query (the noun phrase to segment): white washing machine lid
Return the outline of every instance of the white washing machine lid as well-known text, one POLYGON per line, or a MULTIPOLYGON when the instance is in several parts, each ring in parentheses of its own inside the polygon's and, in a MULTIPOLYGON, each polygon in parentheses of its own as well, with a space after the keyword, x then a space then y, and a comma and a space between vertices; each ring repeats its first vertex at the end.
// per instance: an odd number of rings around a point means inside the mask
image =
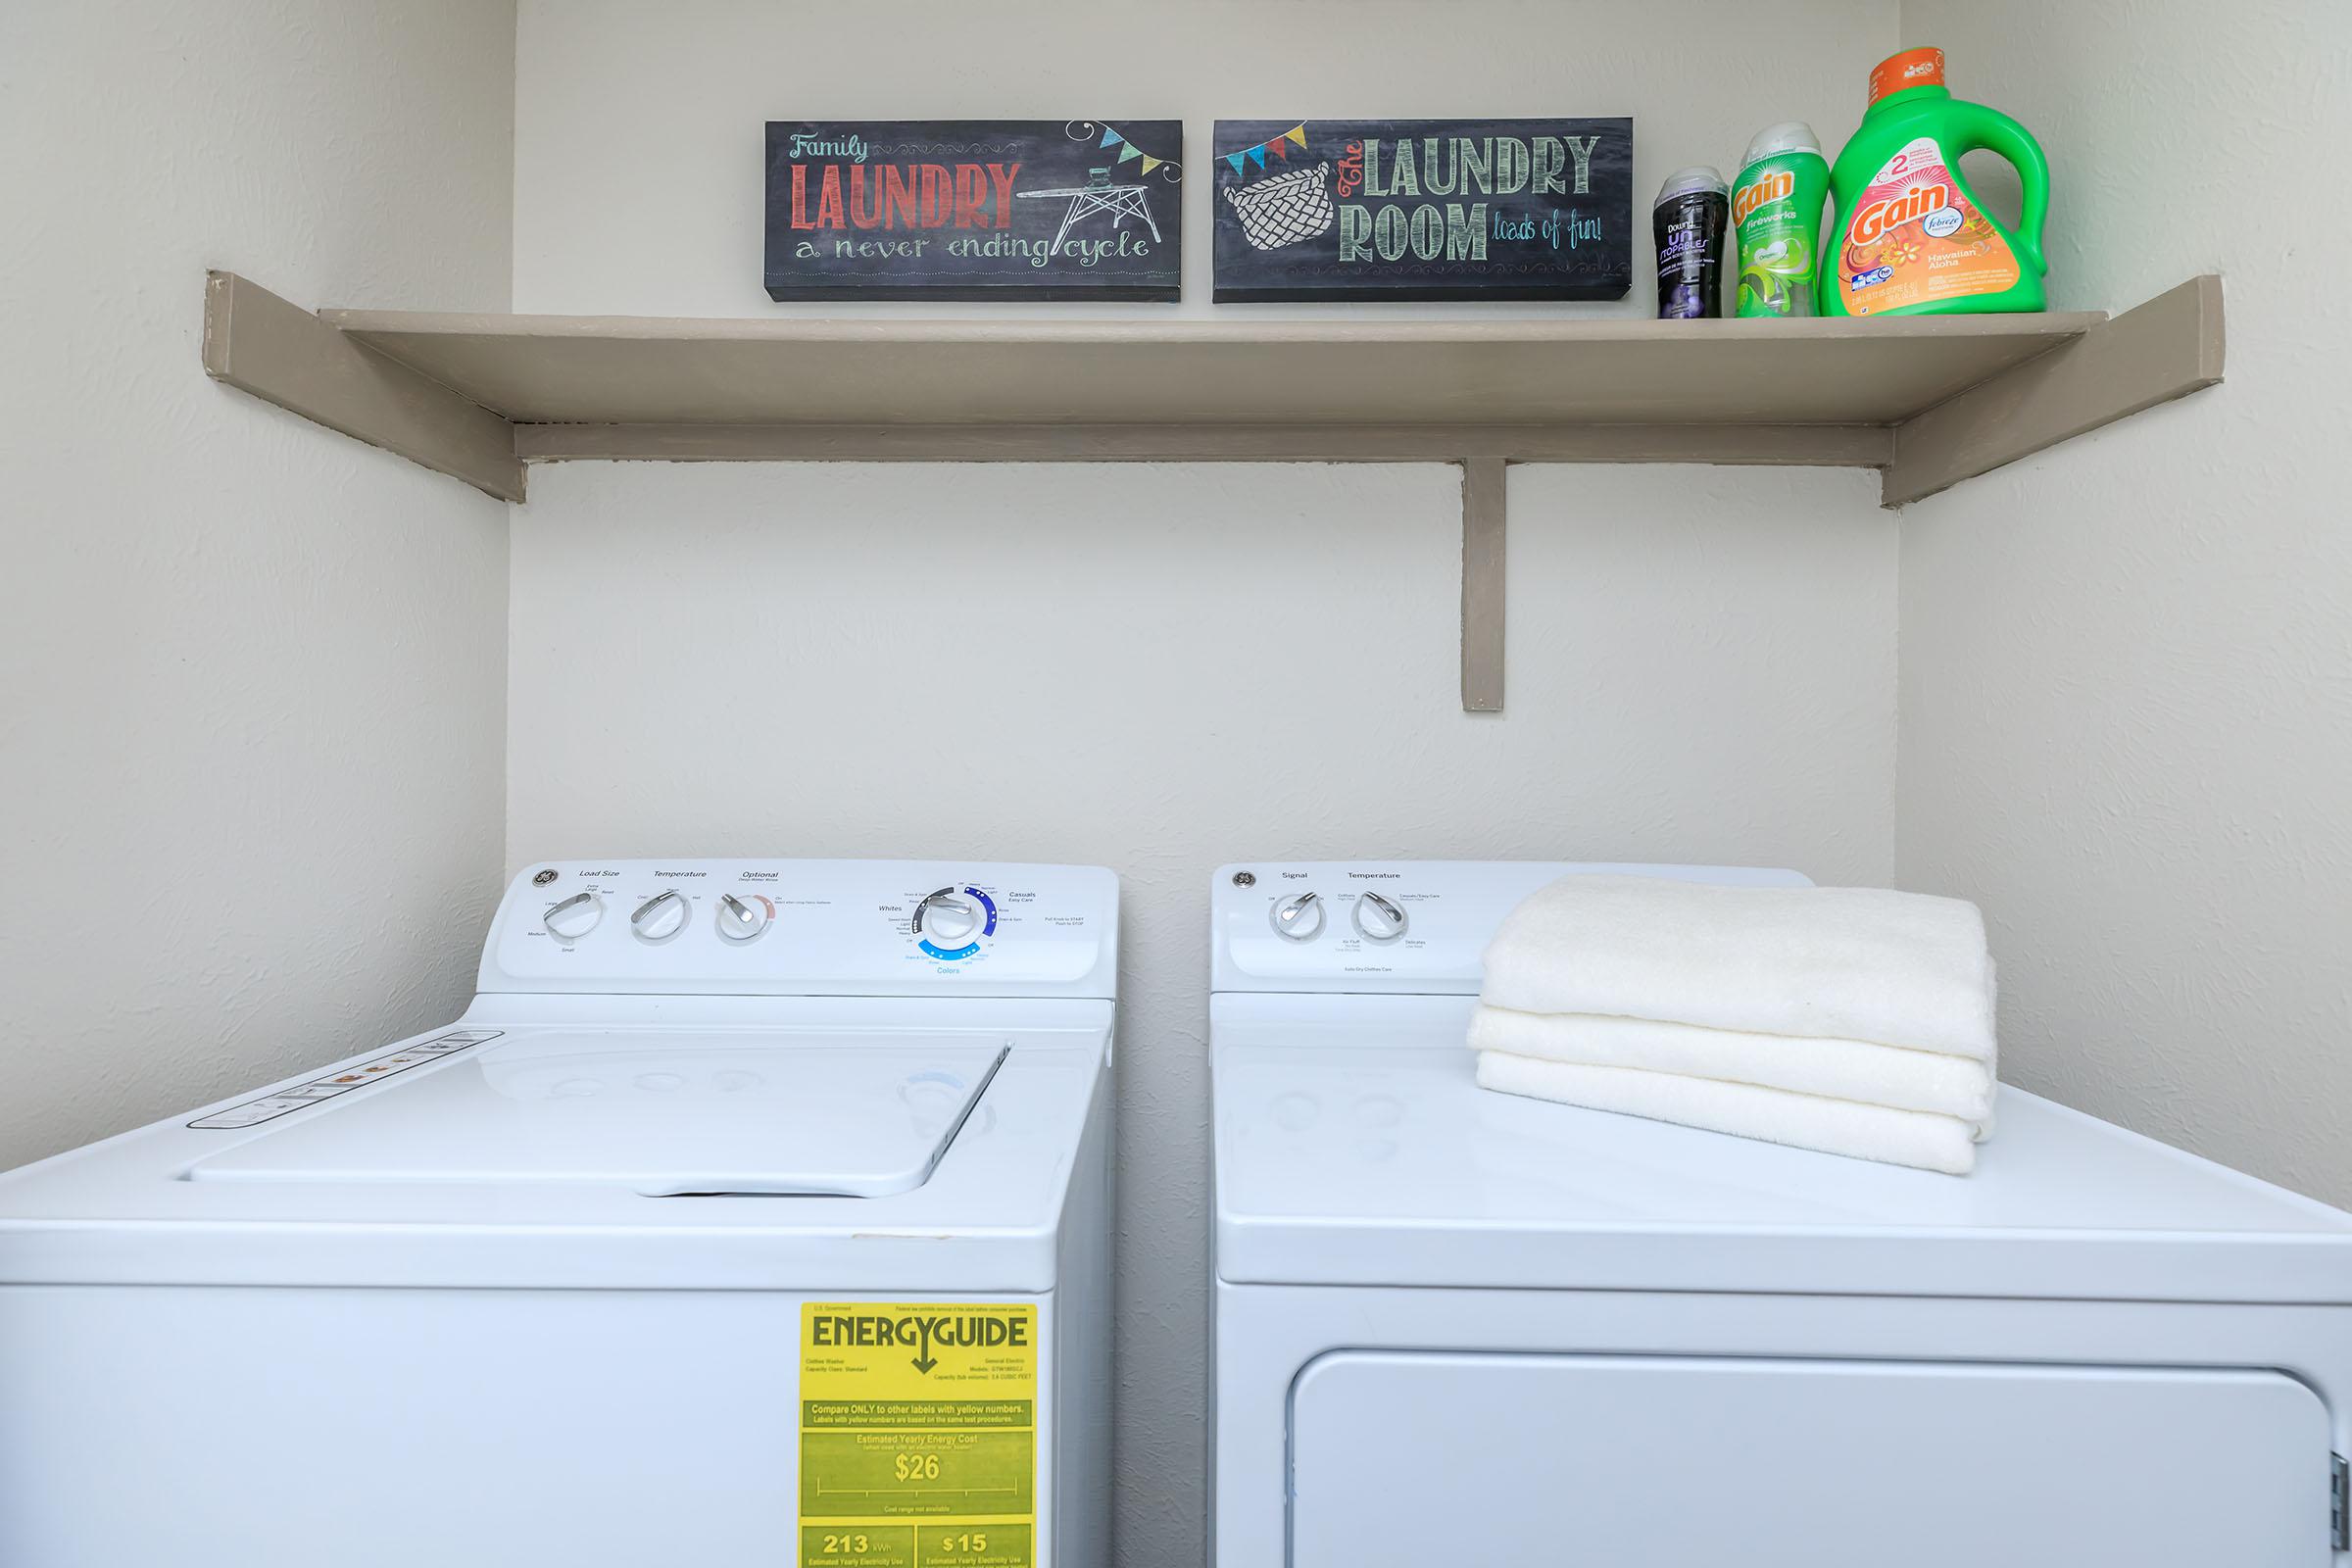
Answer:
POLYGON ((1052 1290, 1063 1267, 1065 1207, 1102 1152, 1113 1015, 1108 1000, 591 996, 483 997, 456 1022, 0 1176, 0 1283, 1025 1293, 1052 1290))
POLYGON ((654 1197, 708 1195, 883 1197, 924 1185, 1009 1051, 1007 1043, 965 1034, 858 1036, 743 1030, 671 1034, 635 1030, 563 1029, 510 1034, 440 1061, 384 1063, 394 1076, 195 1162, 187 1174, 196 1182, 427 1184, 590 1184, 654 1197))
POLYGON ((1471 998, 1216 997, 1212 1003, 1218 1276, 1230 1282, 2352 1303, 2352 1215, 2005 1086, 1994 1136, 1966 1179, 1877 1164, 1480 1090, 1463 1041, 1471 998))

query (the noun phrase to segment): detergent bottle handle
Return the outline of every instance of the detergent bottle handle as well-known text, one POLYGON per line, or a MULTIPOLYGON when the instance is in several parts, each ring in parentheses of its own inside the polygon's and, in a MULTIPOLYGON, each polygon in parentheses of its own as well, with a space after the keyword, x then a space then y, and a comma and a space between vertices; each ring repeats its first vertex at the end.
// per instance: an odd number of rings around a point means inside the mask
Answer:
POLYGON ((1982 147, 2002 157, 2016 169, 2021 181, 2023 199, 2016 240, 2036 273, 2046 273, 2047 267, 2043 252, 2043 234, 2048 203, 2049 168, 2043 151, 2023 125, 2003 113, 1982 106, 1971 106, 1977 111, 1968 129, 1967 151, 1982 147))

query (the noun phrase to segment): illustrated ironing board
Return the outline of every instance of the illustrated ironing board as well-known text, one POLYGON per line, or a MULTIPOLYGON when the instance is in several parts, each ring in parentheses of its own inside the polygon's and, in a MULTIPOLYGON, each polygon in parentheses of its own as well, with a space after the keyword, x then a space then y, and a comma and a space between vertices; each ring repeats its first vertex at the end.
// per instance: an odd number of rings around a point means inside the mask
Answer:
POLYGON ((1135 216, 1147 224, 1155 243, 1161 238, 1148 205, 1147 187, 1141 184, 1112 184, 1107 168, 1090 170, 1090 180, 1086 186, 1017 191, 1015 196, 1026 199, 1067 199, 1069 203, 1048 254, 1056 255, 1070 229, 1080 220, 1099 212, 1112 215, 1114 228, 1123 226, 1126 217, 1135 216))

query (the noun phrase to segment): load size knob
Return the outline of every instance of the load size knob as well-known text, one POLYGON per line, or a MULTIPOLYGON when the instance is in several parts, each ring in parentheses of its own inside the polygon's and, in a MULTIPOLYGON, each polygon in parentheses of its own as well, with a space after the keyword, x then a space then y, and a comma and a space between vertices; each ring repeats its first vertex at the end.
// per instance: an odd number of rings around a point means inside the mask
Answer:
POLYGON ((639 906, 631 914, 631 927, 640 940, 659 943, 677 934, 686 924, 690 911, 685 898, 675 889, 656 895, 639 906))
POLYGON ((1357 898, 1352 918, 1356 931, 1365 939, 1376 942, 1392 941, 1403 935, 1407 925, 1406 914, 1397 904, 1377 893, 1365 892, 1357 898))
POLYGON ((574 941, 592 931, 601 920, 604 911, 602 901, 594 892, 579 892, 551 906, 543 912, 543 925, 550 934, 564 942, 574 941))
POLYGON ((1319 894, 1306 892, 1281 900, 1272 906, 1271 919, 1274 930, 1287 941, 1303 942, 1311 940, 1320 933, 1324 922, 1324 912, 1319 894))

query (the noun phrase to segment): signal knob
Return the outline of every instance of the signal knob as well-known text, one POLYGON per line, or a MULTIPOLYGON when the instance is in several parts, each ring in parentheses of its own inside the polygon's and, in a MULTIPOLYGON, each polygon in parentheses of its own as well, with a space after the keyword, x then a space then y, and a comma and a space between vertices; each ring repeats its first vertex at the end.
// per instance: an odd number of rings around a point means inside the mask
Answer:
POLYGON ((1287 941, 1303 942, 1311 940, 1319 934, 1324 924, 1324 912, 1319 894, 1304 892, 1280 901, 1272 908, 1271 919, 1274 930, 1287 941))

